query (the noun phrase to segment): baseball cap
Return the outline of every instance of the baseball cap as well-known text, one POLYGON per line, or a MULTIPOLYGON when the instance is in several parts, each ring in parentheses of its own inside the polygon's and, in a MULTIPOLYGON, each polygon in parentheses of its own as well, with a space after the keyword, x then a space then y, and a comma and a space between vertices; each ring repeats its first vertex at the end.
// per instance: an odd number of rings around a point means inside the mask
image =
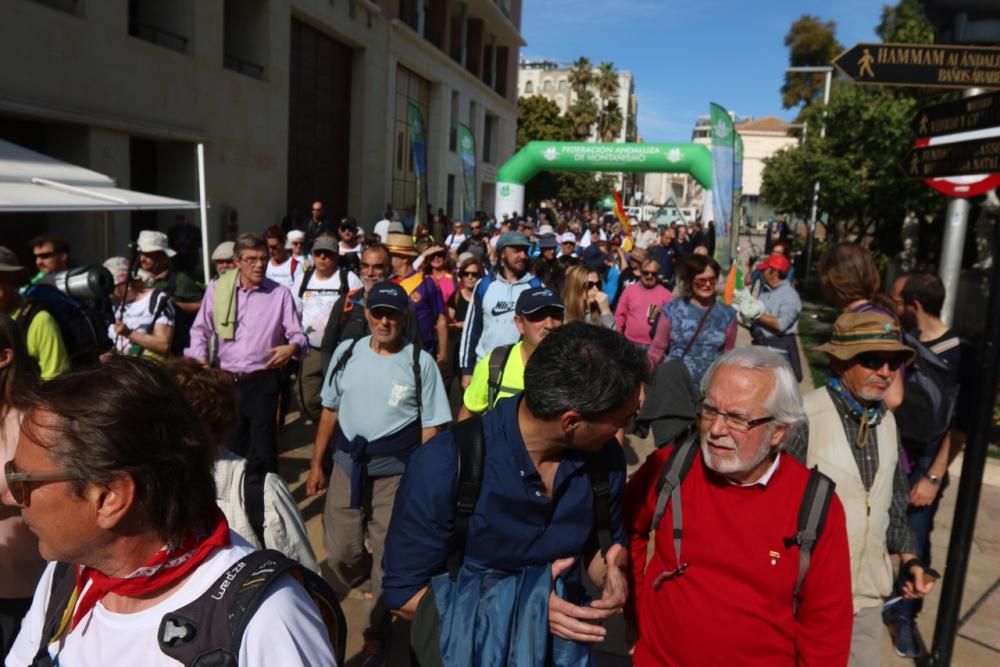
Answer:
POLYGON ((775 253, 771 255, 757 265, 758 270, 762 271, 768 268, 773 268, 782 274, 787 274, 790 269, 790 264, 788 259, 783 255, 775 253))
POLYGON ((365 306, 369 309, 380 307, 390 308, 399 311, 407 311, 408 298, 404 289, 399 285, 390 281, 384 281, 374 285, 368 293, 365 306))
POLYGON ((544 287, 534 288, 523 291, 519 296, 516 303, 515 310, 515 314, 530 314, 546 308, 554 307, 556 308, 565 309, 565 305, 557 292, 550 288, 544 287))
POLYGON ((346 229, 357 230, 358 227, 355 218, 349 216, 341 219, 339 223, 339 229, 346 229))
POLYGON ((531 243, 527 236, 519 232, 504 232, 499 238, 496 245, 496 249, 498 252, 504 248, 509 247, 529 247, 531 243))
POLYGON ((19 262, 15 253, 8 248, 0 245, 0 271, 10 272, 23 270, 24 268, 19 262))
POLYGON ((560 244, 569 243, 577 244, 577 238, 573 232, 566 232, 561 234, 558 238, 560 244))
POLYGON ((605 253, 596 245, 589 245, 584 251, 582 255, 582 263, 589 268, 599 268, 604 265, 606 258, 605 253))
POLYGON ((540 236, 539 234, 537 244, 539 249, 544 249, 555 248, 558 246, 557 239, 555 234, 545 234, 540 236))
POLYGON ((320 236, 313 242, 312 251, 314 253, 318 250, 323 250, 331 252, 335 254, 339 253, 339 246, 337 241, 330 237, 326 236, 320 236))
POLYGON ((555 235, 555 230, 551 225, 547 224, 541 224, 537 229, 537 235, 555 235))

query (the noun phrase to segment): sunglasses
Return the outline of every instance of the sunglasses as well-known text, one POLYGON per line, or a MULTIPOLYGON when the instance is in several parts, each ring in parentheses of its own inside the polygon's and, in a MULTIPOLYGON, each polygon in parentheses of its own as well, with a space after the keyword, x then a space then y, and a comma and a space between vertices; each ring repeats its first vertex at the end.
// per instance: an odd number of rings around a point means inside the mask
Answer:
POLYGON ((479 278, 481 275, 481 273, 476 271, 465 271, 460 273, 460 276, 464 278, 479 278))
POLYGON ((429 255, 428 254, 428 258, 429 260, 440 259, 444 259, 446 255, 442 252, 437 252, 429 255))
POLYGON ((717 279, 713 277, 714 278, 697 278, 693 280, 693 285, 700 287, 710 287, 715 285, 717 279))
POLYGON ((864 353, 857 356, 857 362, 863 367, 872 371, 876 371, 887 365, 890 371, 897 371, 904 363, 904 359, 900 356, 890 356, 874 353, 864 353))
POLYGON ((559 308, 545 308, 529 313, 525 313, 520 316, 530 322, 535 323, 540 322, 548 318, 551 318, 559 322, 564 320, 565 313, 563 309, 559 308))
POLYGON ((471 226, 469 227, 470 231, 480 231, 482 228, 479 226, 471 226))
POLYGON ((327 250, 314 250, 313 255, 317 257, 326 258, 332 258, 335 254, 327 250))
POLYGON ((658 272, 654 271, 641 271, 641 276, 646 277, 656 277, 658 276, 658 272))
POLYGON ((597 289, 601 287, 600 283, 596 281, 588 281, 587 284, 588 289, 597 289))
POLYGON ((53 250, 52 252, 47 252, 33 254, 35 259, 48 259, 54 256, 56 254, 53 250))
POLYGON ((4 472, 7 485, 13 498, 18 505, 23 504, 28 494, 28 484, 38 482, 63 481, 84 479, 80 474, 66 469, 32 473, 18 471, 13 458, 5 463, 4 472))

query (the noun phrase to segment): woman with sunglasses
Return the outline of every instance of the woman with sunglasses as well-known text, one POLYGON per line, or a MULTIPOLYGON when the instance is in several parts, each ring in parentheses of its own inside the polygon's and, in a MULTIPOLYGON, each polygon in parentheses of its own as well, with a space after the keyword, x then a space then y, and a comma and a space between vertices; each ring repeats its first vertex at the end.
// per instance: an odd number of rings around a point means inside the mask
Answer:
MULTIPOLYGON (((0 658, 5 657, 18 633, 22 619, 29 609, 35 587, 46 564, 39 554, 37 539, 24 523, 19 508, 0 503, 0 597, 0 658)), ((5 466, 13 459, 20 431, 21 414, 12 404, 14 397, 27 389, 38 380, 34 362, 28 355, 20 328, 5 314, 0 314, 0 455, 5 466)), ((0 482, 0 495, 8 495, 6 476, 0 482)), ((21 491, 11 488, 11 493, 21 496, 21 491)), ((14 483, 25 486, 31 482, 14 483)))
POLYGON ((459 348, 467 312, 470 304, 473 301, 475 286, 483 275, 483 264, 471 254, 467 253, 461 257, 458 272, 458 285, 446 301, 448 314, 449 334, 449 362, 453 377, 461 377, 461 370, 459 362, 459 348))
POLYGON ((566 305, 565 322, 581 321, 614 329, 614 316, 611 311, 607 295, 601 290, 601 278, 599 272, 581 265, 571 267, 567 270, 561 296, 566 305))
MULTIPOLYGON (((420 267, 426 276, 430 276, 438 285, 442 293, 443 300, 446 304, 457 288, 459 280, 452 274, 451 259, 445 245, 436 242, 425 249, 420 259, 420 267)), ((417 267, 417 261, 413 264, 417 267)))
POLYGON ((652 369, 665 359, 679 359, 683 361, 695 386, 699 386, 703 375, 716 359, 735 346, 737 331, 736 309, 717 300, 717 288, 721 269, 714 259, 700 254, 687 257, 680 269, 680 284, 671 301, 662 308, 661 315, 656 322, 652 343, 647 354, 652 369))

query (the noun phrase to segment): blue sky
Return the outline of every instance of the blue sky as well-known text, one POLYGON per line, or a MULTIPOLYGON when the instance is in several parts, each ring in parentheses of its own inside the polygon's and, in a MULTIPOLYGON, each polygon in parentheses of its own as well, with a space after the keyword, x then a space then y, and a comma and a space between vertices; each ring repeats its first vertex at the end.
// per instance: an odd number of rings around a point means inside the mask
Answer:
POLYGON ((697 116, 707 114, 710 102, 714 101, 739 114, 759 118, 770 114, 792 120, 797 111, 781 109, 780 90, 789 55, 783 41, 791 23, 804 13, 837 22, 837 38, 846 48, 860 41, 877 41, 874 30, 879 21, 883 3, 878 0, 677 0, 524 0, 522 33, 528 44, 521 52, 523 57, 569 62, 583 55, 595 63, 607 60, 634 74, 639 104, 639 130, 645 142, 688 141, 697 116))

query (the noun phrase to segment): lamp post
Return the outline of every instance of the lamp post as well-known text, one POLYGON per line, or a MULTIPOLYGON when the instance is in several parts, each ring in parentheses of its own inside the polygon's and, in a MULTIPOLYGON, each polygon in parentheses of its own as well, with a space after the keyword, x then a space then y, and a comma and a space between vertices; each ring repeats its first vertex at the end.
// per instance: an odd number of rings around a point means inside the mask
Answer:
MULTIPOLYGON (((823 102, 822 121, 820 132, 820 138, 824 138, 826 133, 826 126, 825 122, 830 93, 833 67, 828 65, 826 66, 799 66, 786 68, 786 72, 793 73, 825 73, 825 80, 823 102)), ((811 267, 813 243, 818 210, 818 199, 820 188, 820 183, 818 178, 814 183, 812 204, 807 237, 804 284, 808 281, 811 267)))

